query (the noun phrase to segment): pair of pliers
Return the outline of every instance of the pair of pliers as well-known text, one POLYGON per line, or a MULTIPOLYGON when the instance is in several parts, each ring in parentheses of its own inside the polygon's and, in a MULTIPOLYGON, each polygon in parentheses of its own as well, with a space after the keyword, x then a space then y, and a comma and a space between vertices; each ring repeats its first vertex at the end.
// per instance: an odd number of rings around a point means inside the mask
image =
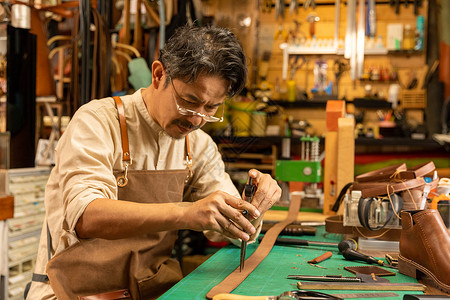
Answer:
POLYGON ((304 4, 303 5, 304 9, 306 10, 310 7, 314 10, 316 8, 316 4, 314 0, 305 0, 304 4))
MULTIPOLYGON (((252 184, 252 179, 250 176, 249 179, 248 184, 245 185, 244 190, 244 200, 250 203, 251 203, 254 194, 256 190, 256 186, 252 184)), ((242 240, 241 244, 240 255, 240 273, 243 270, 245 261, 246 254, 247 242, 242 240)), ((249 214, 248 210, 244 209, 242 213, 244 217, 249 218, 249 214)))

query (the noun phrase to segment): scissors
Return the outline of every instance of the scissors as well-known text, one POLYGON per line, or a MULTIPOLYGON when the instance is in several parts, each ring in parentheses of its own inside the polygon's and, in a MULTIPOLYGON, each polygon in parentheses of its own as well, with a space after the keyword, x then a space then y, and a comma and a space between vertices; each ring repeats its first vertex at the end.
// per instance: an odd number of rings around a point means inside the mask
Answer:
MULTIPOLYGON (((248 184, 245 185, 244 190, 244 200, 250 203, 251 203, 254 194, 256 190, 256 186, 252 184, 252 179, 250 176, 249 179, 248 184)), ((242 272, 244 265, 246 254, 247 242, 242 240, 241 244, 240 261, 240 272, 242 272)), ((248 220, 249 214, 248 210, 244 209, 242 213, 248 220)))

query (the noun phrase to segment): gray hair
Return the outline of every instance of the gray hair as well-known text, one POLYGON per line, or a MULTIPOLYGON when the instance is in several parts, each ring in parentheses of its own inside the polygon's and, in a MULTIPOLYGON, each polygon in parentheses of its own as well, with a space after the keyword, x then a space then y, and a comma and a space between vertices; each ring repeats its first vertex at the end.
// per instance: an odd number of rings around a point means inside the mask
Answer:
POLYGON ((168 80, 177 78, 182 80, 187 83, 192 83, 197 79, 200 74, 215 75, 226 80, 229 84, 227 96, 232 97, 236 95, 245 87, 245 83, 247 79, 247 68, 245 55, 241 46, 233 33, 227 29, 214 26, 198 27, 185 25, 177 29, 175 33, 167 42, 161 51, 159 59, 163 65, 168 75, 166 84, 168 84, 168 80))

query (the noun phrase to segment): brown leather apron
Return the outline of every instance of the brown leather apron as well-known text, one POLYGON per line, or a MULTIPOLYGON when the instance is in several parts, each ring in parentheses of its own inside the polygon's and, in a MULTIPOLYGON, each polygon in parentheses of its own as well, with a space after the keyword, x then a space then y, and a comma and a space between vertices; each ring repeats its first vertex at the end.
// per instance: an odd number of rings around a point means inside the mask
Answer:
MULTIPOLYGON (((76 244, 69 247, 53 257, 47 265, 47 272, 52 289, 59 300, 77 299, 154 299, 161 295, 182 278, 181 270, 177 261, 170 258, 177 235, 177 231, 165 231, 116 240, 95 239, 83 240, 76 244), (124 293, 119 293, 121 297, 115 296, 108 298, 103 297, 121 290, 129 290, 124 293), (87 295, 97 295, 89 297, 79 297, 87 295)), ((185 181, 188 175, 188 170, 158 170, 154 171, 140 170, 128 170, 128 164, 125 172, 114 172, 117 179, 124 176, 128 179, 123 187, 119 180, 118 199, 142 203, 158 203, 181 202, 183 198, 183 190, 185 181)), ((122 141, 127 140, 126 130, 121 123, 122 141)), ((119 109, 118 104, 119 120, 125 120, 124 116, 120 116, 123 108, 119 109)), ((130 152, 124 150, 124 159, 130 152)))

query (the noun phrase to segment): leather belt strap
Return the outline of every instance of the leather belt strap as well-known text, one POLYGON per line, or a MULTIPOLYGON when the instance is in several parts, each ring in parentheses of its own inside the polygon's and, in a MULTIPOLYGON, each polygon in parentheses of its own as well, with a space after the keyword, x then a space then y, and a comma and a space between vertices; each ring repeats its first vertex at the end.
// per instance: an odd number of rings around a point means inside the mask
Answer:
POLYGON ((379 169, 356 176, 355 181, 360 182, 372 182, 382 180, 390 179, 391 175, 399 171, 406 171, 407 169, 405 162, 400 164, 397 164, 379 169))
POLYGON ((121 97, 116 96, 112 98, 114 98, 118 112, 119 121, 120 125, 121 135, 123 154, 123 159, 122 157, 123 162, 128 162, 126 163, 131 164, 131 158, 129 149, 129 145, 127 129, 125 114, 123 104, 120 98, 121 97))
POLYGON ((399 182, 377 182, 371 183, 367 182, 363 183, 355 182, 352 189, 362 191, 362 198, 369 197, 374 197, 376 196, 389 194, 397 192, 420 187, 426 184, 425 180, 421 176, 421 178, 406 180, 399 182))
POLYGON ((292 195, 291 201, 287 218, 281 222, 277 223, 270 229, 266 233, 259 246, 255 251, 245 262, 245 267, 241 273, 238 267, 227 277, 220 283, 211 289, 206 296, 208 299, 212 299, 216 295, 222 293, 229 293, 237 287, 264 259, 270 252, 279 234, 286 226, 295 221, 300 208, 301 198, 299 195, 292 195))
POLYGON ((435 170, 435 166, 433 162, 431 161, 426 163, 425 163, 415 166, 411 168, 408 168, 408 170, 403 172, 400 172, 400 175, 401 179, 412 179, 425 176, 426 175, 434 171, 435 170))
POLYGON ((363 236, 371 238, 371 237, 375 238, 383 236, 383 240, 394 241, 398 241, 400 237, 401 229, 388 229, 384 228, 377 231, 372 231, 369 229, 363 227, 349 226, 344 226, 343 221, 343 216, 341 215, 330 216, 330 217, 326 218, 325 223, 325 230, 330 233, 341 234, 346 234, 354 236, 363 236))
POLYGON ((356 177, 356 182, 371 182, 387 180, 392 179, 415 179, 426 175, 434 171, 435 167, 434 163, 431 161, 407 169, 405 164, 403 163, 390 166, 373 171, 362 174, 356 177), (395 173, 399 174, 396 176, 392 176, 396 174, 395 173))
POLYGON ((343 225, 343 215, 334 215, 336 216, 331 216, 326 218, 325 223, 325 230, 330 233, 341 234, 353 234, 353 230, 352 227, 343 225))

